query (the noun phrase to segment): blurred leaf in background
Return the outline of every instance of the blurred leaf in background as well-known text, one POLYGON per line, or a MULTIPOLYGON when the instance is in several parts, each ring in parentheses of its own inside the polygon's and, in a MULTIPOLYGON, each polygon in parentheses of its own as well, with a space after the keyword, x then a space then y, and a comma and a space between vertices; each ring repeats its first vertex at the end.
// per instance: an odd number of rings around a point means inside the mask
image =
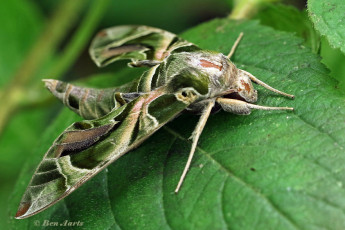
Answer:
POLYGON ((2 23, 1 29, 0 44, 1 55, 0 56, 0 86, 4 86, 9 79, 11 75, 13 75, 25 57, 31 46, 38 37, 43 25, 42 16, 37 8, 32 4, 24 0, 19 0, 15 1, 0 1, 0 16, 2 23))
MULTIPOLYGON (((32 45, 38 37, 43 27, 42 16, 39 11, 34 5, 27 1, 20 0, 14 1, 0 1, 0 18, 2 23, 0 33, 0 90, 3 91, 6 84, 17 70, 21 64, 32 45)), ((21 113, 9 122, 8 128, 0 137, 0 205, 0 229, 7 229, 6 223, 8 216, 7 212, 8 198, 19 171, 21 170, 22 165, 27 158, 32 148, 31 144, 36 143, 36 139, 44 129, 44 125, 37 122, 37 117, 39 120, 42 116, 42 111, 31 111, 26 113, 21 113), (36 123, 34 129, 30 126, 24 125, 28 123, 36 123)), ((6 110, 6 104, 2 104, 1 110, 6 110)))
POLYGON ((331 76, 339 81, 339 83, 337 86, 340 90, 345 91, 345 57, 344 53, 339 50, 341 49, 336 49, 332 48, 327 39, 323 37, 321 40, 321 46, 320 55, 322 58, 322 63, 324 63, 330 70, 330 76, 331 76))

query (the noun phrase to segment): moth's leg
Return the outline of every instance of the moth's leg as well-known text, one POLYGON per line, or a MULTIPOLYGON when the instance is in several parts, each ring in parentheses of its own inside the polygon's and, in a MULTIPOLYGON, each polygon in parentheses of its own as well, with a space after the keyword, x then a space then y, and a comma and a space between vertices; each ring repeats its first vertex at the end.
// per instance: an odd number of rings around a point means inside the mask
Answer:
POLYGON ((199 138, 205 125, 208 118, 215 103, 214 99, 213 101, 212 99, 206 106, 202 112, 202 114, 196 127, 191 137, 193 142, 192 145, 186 165, 175 190, 175 193, 179 193, 178 192, 183 182, 187 172, 189 168, 195 151, 197 144, 199 138))
POLYGON ((290 111, 294 110, 293 108, 289 107, 274 107, 262 106, 248 103, 240 100, 224 98, 218 98, 217 97, 216 102, 220 104, 223 109, 224 110, 228 112, 234 113, 236 114, 247 115, 251 113, 251 109, 268 110, 290 110, 290 111))
POLYGON ((226 56, 230 59, 231 58, 235 51, 239 43, 243 36, 243 32, 241 32, 234 44, 231 49, 228 55, 226 56))
POLYGON ((127 64, 131 67, 152 67, 161 63, 161 61, 151 60, 142 60, 138 61, 133 61, 127 64))
POLYGON ((252 81, 264 87, 269 90, 279 94, 283 95, 287 97, 289 97, 293 99, 294 97, 294 95, 288 94, 278 90, 270 86, 258 79, 250 73, 241 69, 238 69, 240 74, 243 74, 249 77, 251 80, 252 81))

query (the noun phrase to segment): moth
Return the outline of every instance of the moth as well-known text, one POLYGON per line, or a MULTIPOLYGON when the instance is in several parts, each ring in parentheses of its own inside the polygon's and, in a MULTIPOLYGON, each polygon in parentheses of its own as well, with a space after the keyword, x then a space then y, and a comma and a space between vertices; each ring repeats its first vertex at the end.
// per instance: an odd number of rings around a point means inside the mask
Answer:
POLYGON ((123 86, 115 88, 99 89, 80 87, 56 80, 44 80, 46 87, 69 108, 87 120, 73 123, 56 139, 37 168, 23 196, 15 217, 21 219, 34 215, 51 206, 68 195, 103 169, 123 155, 135 148, 164 125, 185 111, 196 113, 201 115, 198 123, 192 135, 192 145, 186 166, 175 191, 178 192, 189 168, 201 133, 210 114, 221 109, 227 112, 243 115, 250 114, 252 109, 269 110, 294 110, 288 107, 269 107, 252 104, 257 101, 257 92, 253 87, 252 82, 259 84, 269 90, 290 98, 294 96, 275 89, 258 79, 248 72, 237 68, 230 60, 243 34, 241 33, 227 56, 217 52, 204 50, 172 33, 159 29, 146 26, 135 26, 127 25, 106 29, 98 33, 92 42, 89 51, 94 62, 100 67, 104 66, 119 60, 128 59, 130 67, 150 67, 140 78, 123 86))

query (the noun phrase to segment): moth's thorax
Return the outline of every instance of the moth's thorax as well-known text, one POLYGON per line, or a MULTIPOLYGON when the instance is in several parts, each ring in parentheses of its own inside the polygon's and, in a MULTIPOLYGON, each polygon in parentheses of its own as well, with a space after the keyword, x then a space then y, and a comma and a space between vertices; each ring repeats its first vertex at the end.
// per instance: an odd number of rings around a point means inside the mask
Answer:
POLYGON ((213 52, 209 51, 196 51, 192 52, 182 52, 173 54, 168 57, 163 64, 161 69, 164 68, 165 82, 160 84, 165 84, 175 78, 183 78, 187 75, 200 85, 202 85, 206 88, 204 90, 209 94, 209 96, 217 94, 218 91, 221 91, 227 88, 231 85, 231 79, 226 76, 229 71, 233 72, 237 70, 232 64, 227 62, 226 57, 220 53, 213 52))
POLYGON ((236 67, 226 56, 222 54, 209 51, 203 51, 199 52, 195 52, 191 64, 207 75, 209 79, 209 86, 208 97, 211 98, 222 96, 234 97, 234 98, 253 103, 257 101, 257 91, 255 90, 249 77, 236 67))
POLYGON ((243 100, 249 102, 255 102, 257 98, 256 90, 253 87, 250 79, 246 76, 224 55, 220 53, 209 51, 195 51, 193 52, 181 52, 170 55, 162 64, 160 67, 160 81, 157 86, 168 84, 168 83, 173 86, 175 90, 182 87, 191 87, 197 90, 202 95, 201 100, 209 98, 214 98, 229 95, 234 98, 243 100))

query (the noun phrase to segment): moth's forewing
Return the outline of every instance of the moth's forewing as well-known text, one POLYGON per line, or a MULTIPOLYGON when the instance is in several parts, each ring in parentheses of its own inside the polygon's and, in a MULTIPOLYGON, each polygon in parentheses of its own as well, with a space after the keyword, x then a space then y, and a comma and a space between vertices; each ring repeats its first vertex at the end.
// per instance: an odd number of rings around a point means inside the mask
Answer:
MULTIPOLYGON (((119 91, 127 95, 120 98, 114 98, 118 89, 104 90, 98 90, 79 87, 73 95, 73 85, 50 80, 45 81, 50 85, 50 90, 71 109, 85 118, 91 119, 99 118, 95 120, 87 120, 74 123, 69 127, 57 138, 40 163, 27 188, 20 203, 16 218, 25 218, 33 215, 49 207, 65 197, 101 170, 124 154, 137 146, 161 127, 180 113, 197 100, 200 95, 196 92, 191 92, 190 86, 187 91, 171 91, 174 87, 165 84, 153 86, 151 81, 160 73, 157 69, 157 65, 150 69, 137 82, 133 82, 128 86, 122 87, 119 91), (50 84, 60 84, 60 88, 54 87, 50 84), (123 103, 115 104, 123 99, 123 103)), ((184 40, 169 32, 155 28, 144 26, 119 26, 101 31, 95 38, 90 48, 90 55, 98 66, 104 66, 118 60, 125 59, 131 59, 135 61, 158 61, 153 63, 159 63, 172 53, 176 52, 200 50, 197 46, 184 40)))
POLYGON ((124 104, 136 98, 140 93, 130 93, 136 91, 138 82, 136 81, 131 82, 119 87, 113 88, 100 89, 84 87, 77 86, 75 85, 57 80, 49 79, 44 80, 46 86, 52 94, 60 100, 70 109, 85 119, 96 119, 104 116, 112 110, 120 107, 124 104))
POLYGON ((100 119, 77 122, 68 127, 55 141, 42 160, 31 180, 23 196, 17 213, 15 218, 25 218, 33 215, 41 211, 54 204, 69 194, 104 168, 124 154, 137 146, 161 127, 180 113, 190 105, 196 98, 182 102, 177 94, 166 93, 166 88, 162 87, 143 95, 113 111, 100 119))
POLYGON ((172 51, 181 47, 192 46, 194 45, 186 41, 170 32, 156 28, 145 26, 126 25, 124 26, 118 26, 102 30, 97 34, 92 43, 89 50, 92 60, 99 66, 105 66, 115 61, 124 59, 139 60, 154 60, 161 61, 172 51))

